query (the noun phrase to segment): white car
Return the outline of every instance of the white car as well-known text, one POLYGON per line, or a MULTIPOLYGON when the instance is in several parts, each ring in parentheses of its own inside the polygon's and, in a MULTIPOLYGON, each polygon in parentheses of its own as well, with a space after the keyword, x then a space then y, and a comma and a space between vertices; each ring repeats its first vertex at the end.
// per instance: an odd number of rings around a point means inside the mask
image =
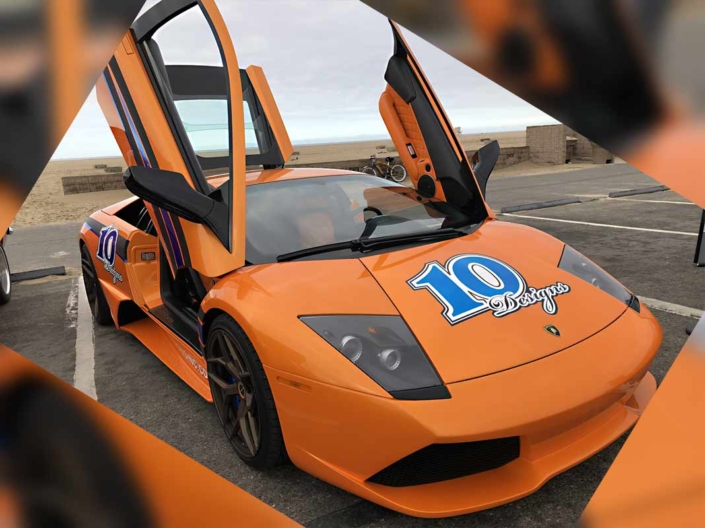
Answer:
POLYGON ((5 243, 7 235, 11 235, 13 231, 12 228, 8 228, 6 235, 0 239, 0 305, 8 303, 11 296, 11 282, 10 269, 5 250, 5 243))

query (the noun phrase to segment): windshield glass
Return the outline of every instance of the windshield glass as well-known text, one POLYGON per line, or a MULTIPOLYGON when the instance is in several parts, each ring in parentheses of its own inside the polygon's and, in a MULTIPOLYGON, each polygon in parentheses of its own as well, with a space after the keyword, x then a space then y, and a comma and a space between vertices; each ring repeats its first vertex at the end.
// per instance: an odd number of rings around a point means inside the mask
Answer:
POLYGON ((471 220, 465 213, 446 203, 432 198, 423 198, 413 189, 375 176, 357 175, 346 175, 309 178, 252 185, 247 188, 247 260, 252 263, 273 262, 280 255, 305 249, 358 239, 364 234, 368 239, 461 227, 470 224, 471 220))

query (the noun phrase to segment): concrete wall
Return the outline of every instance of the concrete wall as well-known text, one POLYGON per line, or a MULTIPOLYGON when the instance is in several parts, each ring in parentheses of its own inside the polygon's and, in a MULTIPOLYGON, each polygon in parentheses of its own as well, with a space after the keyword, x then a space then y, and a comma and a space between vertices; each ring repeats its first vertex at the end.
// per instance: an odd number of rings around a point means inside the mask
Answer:
POLYGON ((576 159, 592 161, 595 164, 600 164, 611 163, 614 159, 614 155, 607 150, 571 129, 566 126, 565 129, 568 136, 576 137, 577 141, 575 152, 575 157, 576 159))
POLYGON ((103 174, 80 176, 68 176, 62 177, 63 195, 101 191, 125 189, 122 173, 116 173, 114 174, 103 174))
MULTIPOLYGON (((288 163, 286 167, 298 167, 324 168, 359 171, 369 163, 369 158, 362 159, 330 162, 310 163, 288 163)), ((500 149, 500 155, 496 166, 499 168, 530 160, 529 154, 530 150, 528 146, 521 147, 508 147, 500 149)), ((476 150, 465 151, 469 160, 475 154, 476 150)), ((378 155, 378 160, 384 160, 386 154, 378 155)), ((400 159, 395 155, 395 163, 399 163, 400 159)), ((389 155, 392 156, 397 152, 390 152, 389 155)))
POLYGON ((592 160, 593 164, 599 164, 614 163, 614 154, 596 144, 593 144, 593 153, 592 160))
POLYGON ((613 162, 614 156, 610 152, 564 125, 558 124, 556 125, 534 126, 526 128, 527 145, 530 151, 530 159, 535 162, 540 163, 563 164, 571 160, 591 161, 595 164, 603 164, 613 162))
MULTIPOLYGON (((125 189, 122 173, 103 174, 98 174, 62 177, 63 194, 72 194, 125 189)), ((529 145, 519 147, 505 147, 500 149, 500 155, 496 167, 500 168, 535 159, 529 145)), ((295 161, 287 164, 290 168, 300 167, 323 168, 358 171, 369 164, 369 158, 340 161, 313 163, 299 163, 295 161)), ((205 171, 206 175, 213 175, 222 172, 219 168, 211 171, 205 171)), ((470 161, 477 150, 465 151, 470 161)), ((563 156, 565 156, 565 141, 563 141, 563 156)), ((378 159, 384 159, 385 155, 380 155, 378 159)), ((540 138, 545 140, 546 133, 540 138)), ((388 154, 395 155, 395 151, 388 154)), ((546 128, 544 127, 530 127, 534 128, 546 128)), ((399 162, 399 157, 394 158, 399 162)), ((527 139, 530 132, 527 131, 527 139)), ((259 167, 247 167, 254 169, 259 167)))
MULTIPOLYGON (((352 160, 336 161, 329 162, 309 163, 304 162, 300 163, 287 163, 285 167, 294 168, 300 167, 301 168, 307 167, 308 168, 325 168, 343 170, 349 170, 358 171, 365 166, 369 164, 369 156, 368 158, 352 160)), ((385 156, 386 155, 380 155, 377 160, 383 161, 385 156)))
MULTIPOLYGON (((500 154, 496 166, 498 168, 510 166, 519 163, 530 160, 530 151, 528 146, 523 146, 521 147, 508 147, 500 148, 500 154)), ((470 160, 477 150, 470 150, 465 152, 470 160)))
POLYGON ((593 143, 582 135, 572 132, 574 133, 570 134, 577 138, 577 142, 576 146, 575 155, 576 158, 585 159, 592 159, 593 155, 593 143))
POLYGON ((509 166, 526 161, 530 161, 530 150, 528 146, 524 146, 520 147, 506 147, 500 149, 500 155, 497 163, 497 167, 502 167, 509 166))
POLYGON ((526 132, 526 140, 530 153, 530 160, 539 163, 562 164, 566 163, 566 127, 563 125, 547 125, 545 126, 535 126, 527 127, 526 132))

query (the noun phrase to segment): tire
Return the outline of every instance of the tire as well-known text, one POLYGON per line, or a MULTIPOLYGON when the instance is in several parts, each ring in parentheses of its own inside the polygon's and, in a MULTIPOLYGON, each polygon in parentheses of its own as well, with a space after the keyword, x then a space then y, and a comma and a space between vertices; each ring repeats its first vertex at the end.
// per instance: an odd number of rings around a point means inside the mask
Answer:
POLYGON ((379 176, 377 169, 371 166, 366 166, 361 169, 361 172, 366 174, 375 176, 379 176))
POLYGON ((208 332, 206 351, 209 383, 217 413, 226 436, 237 454, 246 464, 258 469, 267 469, 285 462, 287 458, 284 442, 273 396, 262 365, 252 344, 245 333, 230 316, 224 314, 217 317, 212 323, 208 332))
POLYGON ((407 171, 403 165, 393 165, 390 171, 390 175, 393 181, 400 183, 406 179, 407 175, 407 171))
POLYGON ((0 305, 6 304, 10 301, 11 295, 11 282, 10 269, 5 250, 3 245, 0 245, 0 305))
POLYGON ((81 253, 82 273, 87 297, 94 320, 99 324, 105 326, 110 326, 114 325, 109 306, 106 299, 99 281, 92 257, 88 248, 85 244, 81 244, 81 253))

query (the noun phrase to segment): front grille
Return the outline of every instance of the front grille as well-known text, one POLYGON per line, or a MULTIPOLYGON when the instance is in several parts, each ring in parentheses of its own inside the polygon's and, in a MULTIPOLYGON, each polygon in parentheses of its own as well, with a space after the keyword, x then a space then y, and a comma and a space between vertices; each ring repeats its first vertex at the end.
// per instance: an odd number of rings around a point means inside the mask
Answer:
POLYGON ((520 442, 518 436, 497 439, 463 443, 443 444, 433 444, 411 454, 389 466, 368 479, 369 482, 394 487, 411 486, 439 482, 471 475, 498 468, 518 458, 520 453, 520 442))

